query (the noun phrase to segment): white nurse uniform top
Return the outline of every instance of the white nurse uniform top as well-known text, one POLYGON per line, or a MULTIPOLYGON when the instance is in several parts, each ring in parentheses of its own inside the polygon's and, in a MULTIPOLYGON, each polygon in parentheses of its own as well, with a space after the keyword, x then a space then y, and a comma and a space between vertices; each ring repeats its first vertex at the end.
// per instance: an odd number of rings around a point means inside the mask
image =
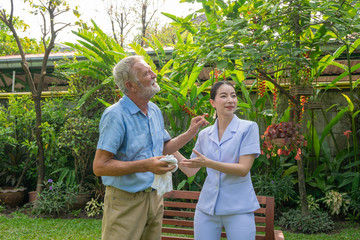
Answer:
MULTIPOLYGON (((230 174, 226 174, 207 167, 207 177, 201 192, 199 200, 197 204, 197 209, 205 213, 212 215, 226 215, 246 213, 252 212, 260 208, 251 180, 250 172, 244 177, 230 174)), ((254 122, 240 119, 235 115, 225 131, 220 142, 218 136, 218 121, 213 125, 208 127, 200 132, 195 147, 196 150, 210 159, 217 161, 228 163, 238 163, 240 155, 256 154, 256 158, 260 153, 260 146, 258 124, 254 122)), ((196 157, 196 154, 192 153, 191 158, 196 157)))

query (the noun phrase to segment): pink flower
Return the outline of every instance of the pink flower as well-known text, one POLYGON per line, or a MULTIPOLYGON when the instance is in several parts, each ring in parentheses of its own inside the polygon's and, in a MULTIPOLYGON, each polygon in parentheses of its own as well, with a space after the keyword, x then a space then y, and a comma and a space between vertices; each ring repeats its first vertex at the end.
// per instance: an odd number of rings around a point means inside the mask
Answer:
POLYGON ((344 135, 348 138, 349 138, 352 132, 351 130, 348 130, 344 132, 344 135))

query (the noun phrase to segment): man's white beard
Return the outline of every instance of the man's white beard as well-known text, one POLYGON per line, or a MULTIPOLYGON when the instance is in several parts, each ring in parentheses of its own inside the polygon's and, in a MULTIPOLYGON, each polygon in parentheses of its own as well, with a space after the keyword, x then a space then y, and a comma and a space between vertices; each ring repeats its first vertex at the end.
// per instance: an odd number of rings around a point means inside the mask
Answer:
POLYGON ((160 91, 160 88, 158 84, 156 82, 155 84, 148 87, 144 87, 140 82, 139 85, 142 91, 141 92, 140 96, 145 99, 151 99, 156 93, 160 91))

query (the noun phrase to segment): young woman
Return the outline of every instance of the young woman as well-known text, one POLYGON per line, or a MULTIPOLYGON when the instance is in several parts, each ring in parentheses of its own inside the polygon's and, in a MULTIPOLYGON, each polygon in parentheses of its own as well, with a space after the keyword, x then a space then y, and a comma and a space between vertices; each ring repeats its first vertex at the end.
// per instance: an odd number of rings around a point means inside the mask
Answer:
POLYGON ((196 208, 194 224, 195 234, 195 240, 219 240, 223 226, 227 234, 227 240, 237 240, 242 239, 246 240, 255 239, 256 230, 255 228, 254 211, 260 207, 255 194, 251 180, 250 174, 250 170, 254 160, 260 153, 259 131, 256 122, 239 119, 234 113, 237 106, 237 98, 234 87, 231 83, 225 81, 221 81, 214 84, 210 93, 210 103, 216 110, 217 118, 214 125, 208 127, 200 132, 191 159, 184 160, 180 163, 182 166, 192 168, 194 174, 202 167, 207 167, 207 177, 201 192, 199 201, 196 208))

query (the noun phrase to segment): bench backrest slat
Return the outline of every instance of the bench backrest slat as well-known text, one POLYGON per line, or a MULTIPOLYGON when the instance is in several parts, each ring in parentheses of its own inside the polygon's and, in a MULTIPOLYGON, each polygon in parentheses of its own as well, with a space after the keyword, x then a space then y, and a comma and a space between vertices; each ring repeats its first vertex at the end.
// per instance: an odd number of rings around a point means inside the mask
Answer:
MULTIPOLYGON (((165 233, 180 234, 183 236, 162 236, 162 240, 189 239, 193 239, 193 227, 194 213, 200 192, 196 191, 177 191, 175 190, 164 195, 164 204, 165 208, 163 220, 163 225, 162 232, 165 233)), ((257 230, 256 240, 260 240, 264 239, 269 240, 274 240, 274 198, 266 196, 257 196, 261 208, 255 212, 256 232, 257 230)), ((222 237, 226 237, 226 233, 222 232, 222 237)))

